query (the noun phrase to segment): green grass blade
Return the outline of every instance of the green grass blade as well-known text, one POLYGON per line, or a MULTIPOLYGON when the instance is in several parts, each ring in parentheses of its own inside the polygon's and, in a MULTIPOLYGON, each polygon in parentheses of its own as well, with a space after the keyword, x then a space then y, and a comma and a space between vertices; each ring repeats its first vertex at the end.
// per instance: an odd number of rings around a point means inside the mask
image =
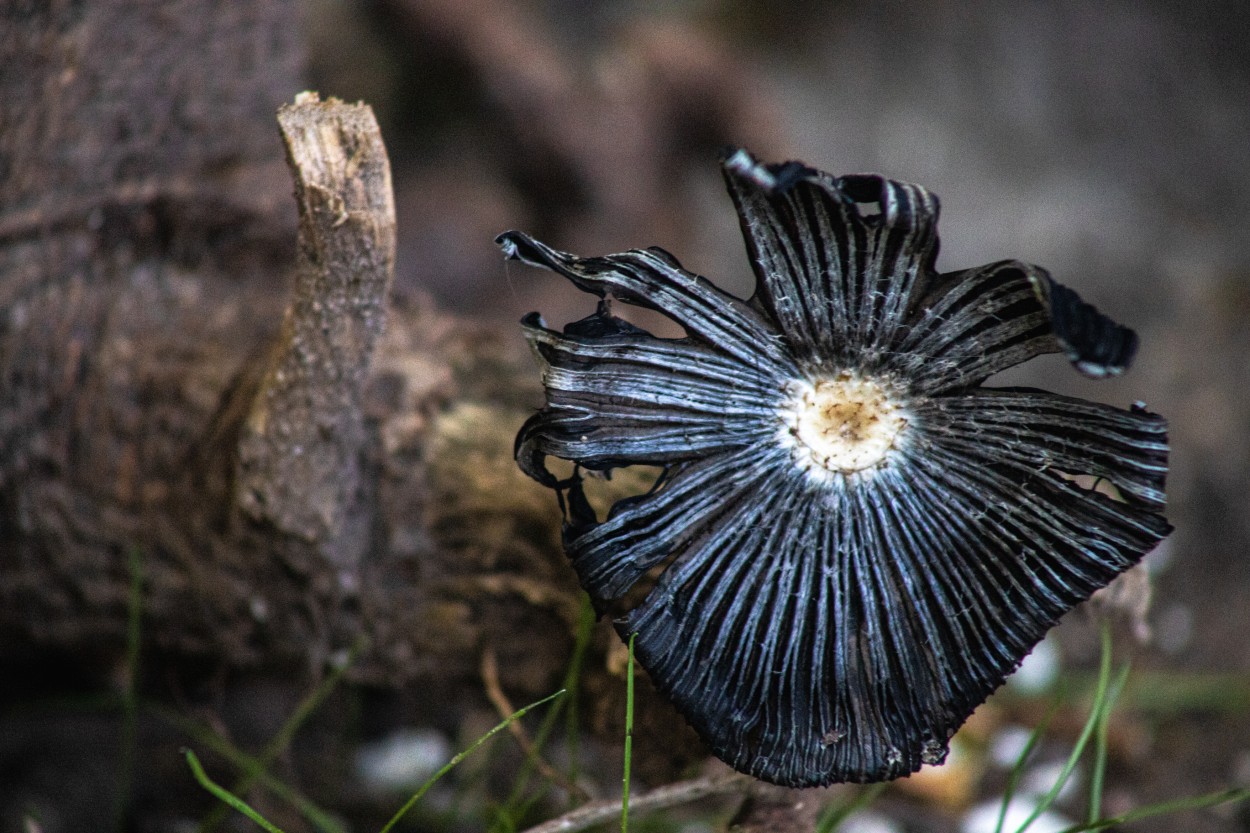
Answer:
POLYGON ((566 694, 565 688, 517 710, 476 740, 467 748, 455 756, 420 787, 388 822, 379 833, 388 833, 424 795, 434 784, 488 740, 533 709, 566 694))
POLYGON ((995 829, 995 833, 1002 833, 1006 820, 1006 815, 1016 790, 1023 775, 1025 767, 1033 751, 1037 746, 1060 708, 1060 701, 1056 700, 1030 735, 1024 747, 1015 762, 1009 775, 1003 796, 995 829))
POLYGON ((624 763, 621 818, 621 833, 628 833, 628 819, 632 754, 633 727, 634 709, 634 650, 636 633, 632 633, 628 645, 628 657, 626 681, 626 715, 624 749, 624 763))
POLYGON ((207 775, 193 751, 186 749, 184 754, 195 778, 204 788, 225 804, 246 816, 269 833, 284 833, 281 829, 271 823, 255 810, 231 792, 213 782, 207 775))
MULTIPOLYGON (((235 794, 245 793, 255 784, 261 773, 266 771, 288 746, 298 730, 336 688, 367 645, 368 639, 362 634, 350 649, 345 661, 331 670, 324 680, 303 699, 256 759, 257 767, 245 771, 243 776, 232 785, 231 792, 235 794)), ((224 808, 213 812, 201 823, 198 833, 210 833, 224 820, 224 808)))
POLYGON ((1204 809, 1226 803, 1250 800, 1250 788, 1237 788, 1223 790, 1203 795, 1171 800, 1135 809, 1116 817, 1106 818, 1073 826, 1065 829, 1062 833, 1083 833, 1089 831, 1121 826, 1152 817, 1190 810, 1204 809))
MULTIPOLYGON (((570 783, 576 784, 577 742, 581 732, 576 711, 576 702, 585 656, 591 643, 596 616, 589 596, 583 593, 574 648, 564 680, 563 688, 571 694, 549 710, 534 735, 532 746, 535 755, 541 754, 561 714, 566 715, 566 731, 569 735, 570 783)), ((539 796, 524 797, 535 768, 533 757, 527 757, 514 780, 509 796, 495 812, 490 828, 491 833, 514 833, 518 828, 517 820, 525 817, 539 796)))
POLYGON ((346 673, 355 663, 368 644, 368 638, 362 635, 355 640, 343 662, 334 667, 322 682, 299 703, 291 715, 267 745, 259 758, 267 768, 280 755, 286 750, 298 730, 338 686, 346 673))
POLYGON ((884 792, 889 784, 883 782, 871 785, 859 790, 856 796, 850 801, 833 803, 822 812, 815 829, 816 833, 833 833, 846 819, 870 805, 884 792))
MULTIPOLYGON (((1101 817, 1102 799, 1104 787, 1108 752, 1108 737, 1111 707, 1119 692, 1115 691, 1109 693, 1107 706, 1100 711, 1095 728, 1095 739, 1094 762, 1091 774, 1089 806, 1087 820, 1093 822, 1101 817)), ((1112 647, 1112 636, 1110 622, 1104 619, 1101 630, 1102 654, 1106 656, 1110 655, 1112 647)))
POLYGON ((322 833, 347 833, 346 828, 330 815, 289 785, 270 774, 258 760, 244 752, 209 728, 201 726, 170 709, 148 703, 144 711, 181 731, 194 741, 204 746, 224 759, 237 770, 255 775, 257 783, 272 794, 292 807, 322 833))
MULTIPOLYGON (((1099 719, 1108 710, 1110 703, 1109 693, 1112 689, 1111 673, 1111 648, 1109 639, 1104 642, 1100 666, 1098 682, 1090 715, 1068 759, 1052 787, 1039 801, 1022 824, 1018 827, 1016 833, 1024 833, 1040 815, 1052 806, 1077 764, 1092 736, 1099 719)), ((1126 664, 1118 675, 1114 688, 1118 691, 1124 687, 1130 667, 1126 664)))
POLYGON ((569 696, 566 700, 565 721, 566 744, 569 760, 568 780, 570 784, 576 784, 579 774, 578 770, 580 753, 579 749, 581 733, 580 718, 577 706, 583 663, 593 635, 594 625, 597 619, 593 606, 588 595, 583 592, 579 612, 579 619, 575 636, 574 648, 564 682, 564 686, 569 692, 569 696))
POLYGON ((118 797, 114 812, 114 830, 123 830, 133 785, 137 745, 138 687, 139 683, 142 630, 143 586, 144 582, 142 553, 138 546, 131 546, 126 553, 130 581, 127 610, 127 636, 126 657, 127 679, 122 701, 122 720, 120 760, 118 770, 118 797))

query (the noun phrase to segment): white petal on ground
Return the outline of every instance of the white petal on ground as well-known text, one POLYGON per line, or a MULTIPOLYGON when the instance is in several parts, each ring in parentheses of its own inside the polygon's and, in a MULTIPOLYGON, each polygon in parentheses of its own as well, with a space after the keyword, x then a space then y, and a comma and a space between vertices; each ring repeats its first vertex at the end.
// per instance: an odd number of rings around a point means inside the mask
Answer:
POLYGON ((1024 752, 1034 731, 1018 724, 1013 724, 1004 727, 996 733, 990 743, 989 756, 995 766, 1002 769, 1009 769, 1015 766, 1024 752))
POLYGON ((1061 656, 1053 639, 1046 639, 1041 642, 1026 656, 1017 670, 1008 679, 1008 684, 1021 694, 1040 694, 1050 689, 1059 674, 1061 656))
POLYGON ((357 752, 354 766, 356 775, 369 789, 384 792, 401 790, 419 785, 436 772, 453 754, 449 742, 435 730, 403 728, 381 739, 362 746, 357 752))
POLYGON ((837 829, 840 833, 903 833, 904 829, 901 824, 879 813, 868 811, 862 811, 852 815, 843 821, 837 829))
MULTIPOLYGON (((1002 804, 1001 800, 992 800, 978 805, 965 814, 960 829, 961 833, 995 833, 999 829, 998 822, 1002 804)), ((1027 820, 1037 806, 1034 798, 1016 797, 1009 806, 1001 829, 1005 831, 1015 831, 1027 820)), ((1074 825, 1074 822, 1059 814, 1051 811, 1045 811, 1039 815, 1027 829, 1029 833, 1058 833, 1074 825)))
MULTIPOLYGON (((1060 777, 1066 764, 1065 760, 1056 760, 1029 768, 1022 777, 1019 788, 1020 794, 1039 796, 1048 794, 1060 777)), ((1072 771, 1057 797, 1057 801, 1063 801, 1073 796, 1080 788, 1083 781, 1083 772, 1079 765, 1072 771)))

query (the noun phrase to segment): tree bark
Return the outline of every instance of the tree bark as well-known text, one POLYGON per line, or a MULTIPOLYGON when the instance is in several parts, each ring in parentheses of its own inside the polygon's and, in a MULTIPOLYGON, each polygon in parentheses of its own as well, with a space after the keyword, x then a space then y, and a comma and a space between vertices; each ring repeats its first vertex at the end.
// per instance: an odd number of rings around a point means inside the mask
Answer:
POLYGON ((495 640, 505 684, 538 691, 558 677, 566 657, 579 598, 559 551, 556 507, 511 463, 511 435, 538 394, 489 331, 411 303, 386 313, 395 247, 393 200, 385 150, 369 109, 305 97, 279 114, 299 210, 297 247, 272 119, 277 90, 298 90, 299 44, 289 33, 296 5, 283 1, 225 8, 189 1, 159 10, 125 3, 71 4, 10 13, 4 65, 24 68, 0 77, 0 101, 20 119, 0 134, 0 158, 8 170, 0 192, 0 605, 0 656, 34 644, 97 656, 105 666, 121 655, 131 583, 128 555, 140 556, 145 641, 168 656, 203 657, 237 668, 319 667, 366 633, 372 644, 354 671, 358 679, 397 684, 436 670, 443 681, 476 680, 480 647, 495 640), (226 60, 231 72, 205 71, 226 60))

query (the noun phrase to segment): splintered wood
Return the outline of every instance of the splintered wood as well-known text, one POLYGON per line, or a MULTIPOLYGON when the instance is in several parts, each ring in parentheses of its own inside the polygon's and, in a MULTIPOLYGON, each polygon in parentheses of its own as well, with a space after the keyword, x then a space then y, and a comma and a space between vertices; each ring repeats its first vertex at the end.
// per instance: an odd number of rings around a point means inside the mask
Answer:
POLYGON ((363 551, 368 529, 355 529, 349 520, 362 492, 363 396, 374 348, 385 327, 387 296, 393 279, 396 232, 389 162, 373 113, 365 104, 350 105, 305 93, 279 111, 278 118, 294 180, 300 218, 298 258, 294 294, 267 369, 240 435, 236 500, 247 515, 318 546, 326 556, 340 563, 355 564, 363 551))

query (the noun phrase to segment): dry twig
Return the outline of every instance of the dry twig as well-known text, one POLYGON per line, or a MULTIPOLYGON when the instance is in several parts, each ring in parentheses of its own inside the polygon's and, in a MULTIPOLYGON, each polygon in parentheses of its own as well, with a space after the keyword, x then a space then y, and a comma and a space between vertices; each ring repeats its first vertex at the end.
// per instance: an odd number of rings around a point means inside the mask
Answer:
MULTIPOLYGON (((690 803, 708 797, 748 792, 756 781, 748 776, 736 773, 707 776, 675 783, 654 789, 644 794, 630 796, 631 812, 638 813, 690 803)), ((574 833, 610 821, 621 813, 621 800, 617 798, 593 802, 529 829, 524 833, 574 833)))
MULTIPOLYGON (((514 721, 507 727, 528 759, 533 761, 535 766, 543 777, 565 790, 579 801, 589 801, 591 795, 559 771, 544 759, 520 721, 514 721)), ((487 697, 503 719, 515 713, 515 709, 503 691, 499 681, 497 660, 494 651, 489 647, 483 650, 481 665, 481 674, 487 697)))

